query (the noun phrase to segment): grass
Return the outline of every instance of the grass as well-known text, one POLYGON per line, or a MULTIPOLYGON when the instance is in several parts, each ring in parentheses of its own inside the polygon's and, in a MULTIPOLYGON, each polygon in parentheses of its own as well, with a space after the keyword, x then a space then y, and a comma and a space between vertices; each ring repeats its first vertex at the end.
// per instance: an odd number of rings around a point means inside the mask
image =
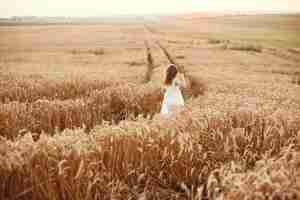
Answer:
POLYGON ((293 75, 292 82, 293 84, 300 85, 300 75, 295 75, 294 77, 293 75))
POLYGON ((185 56, 183 55, 178 55, 174 57, 177 59, 185 59, 185 56))
POLYGON ((246 44, 223 44, 221 47, 221 48, 226 50, 226 49, 238 51, 242 51, 253 52, 261 53, 263 49, 260 45, 246 44))
POLYGON ((145 65, 145 62, 141 61, 128 61, 130 62, 125 62, 125 64, 126 64, 133 67, 136 66, 141 66, 145 65))
POLYGON ((262 47, 258 45, 246 44, 242 44, 244 45, 237 45, 229 46, 228 48, 231 50, 245 51, 249 51, 261 53, 262 51, 262 47))
POLYGON ((296 16, 288 15, 287 16, 281 15, 243 15, 215 17, 212 16, 208 17, 204 17, 200 14, 196 14, 188 19, 183 19, 177 20, 177 24, 183 32, 183 38, 187 31, 188 31, 196 37, 205 40, 212 44, 220 44, 220 42, 225 40, 236 41, 246 41, 252 44, 259 44, 266 47, 283 48, 300 48, 300 40, 298 36, 299 32, 299 23, 300 15, 294 15, 296 16), (194 24, 199 24, 202 28, 195 28, 194 24))
POLYGON ((300 49, 294 48, 289 48, 288 51, 295 54, 300 54, 300 49))
POLYGON ((260 45, 247 43, 235 42, 228 40, 213 39, 209 39, 208 42, 208 44, 219 44, 221 48, 222 49, 226 50, 226 49, 239 51, 243 51, 256 52, 261 53, 263 49, 264 48, 260 45))
POLYGON ((208 39, 208 44, 219 44, 226 43, 230 43, 230 40, 226 40, 214 39, 208 39))
POLYGON ((75 49, 71 51, 71 54, 75 55, 82 54, 92 54, 96 56, 104 55, 105 53, 104 49, 103 48, 99 48, 97 49, 81 50, 75 49))
POLYGON ((277 74, 288 75, 296 75, 294 76, 300 75, 300 71, 294 70, 271 70, 271 73, 277 74))
POLYGON ((210 44, 218 44, 222 43, 222 40, 216 39, 209 39, 208 42, 210 44))

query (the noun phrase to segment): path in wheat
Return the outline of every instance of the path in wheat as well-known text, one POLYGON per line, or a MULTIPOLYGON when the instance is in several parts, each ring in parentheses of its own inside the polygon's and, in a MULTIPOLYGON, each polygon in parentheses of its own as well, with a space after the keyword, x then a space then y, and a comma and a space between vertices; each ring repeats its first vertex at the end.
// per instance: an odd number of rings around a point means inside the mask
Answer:
POLYGON ((147 65, 147 69, 145 77, 145 82, 151 82, 155 84, 162 84, 165 74, 165 69, 169 62, 166 58, 161 52, 160 48, 158 47, 156 43, 157 39, 158 36, 153 33, 155 33, 155 29, 151 29, 148 25, 144 25, 145 41, 146 55, 147 65))
POLYGON ((183 64, 179 63, 175 58, 172 51, 168 50, 165 45, 161 42, 161 39, 157 32, 154 28, 149 25, 145 24, 144 26, 145 28, 145 32, 151 37, 147 37, 151 39, 148 39, 149 43, 153 44, 153 48, 155 48, 158 58, 162 59, 164 60, 160 62, 161 64, 155 70, 151 70, 151 72, 154 72, 151 77, 157 82, 158 82, 162 83, 165 76, 165 72, 169 64, 175 64, 178 68, 179 72, 184 74, 187 82, 187 86, 184 90, 185 95, 191 97, 189 96, 193 96, 195 97, 199 95, 203 95, 206 90, 205 84, 203 82, 199 77, 194 76, 185 68, 183 64))

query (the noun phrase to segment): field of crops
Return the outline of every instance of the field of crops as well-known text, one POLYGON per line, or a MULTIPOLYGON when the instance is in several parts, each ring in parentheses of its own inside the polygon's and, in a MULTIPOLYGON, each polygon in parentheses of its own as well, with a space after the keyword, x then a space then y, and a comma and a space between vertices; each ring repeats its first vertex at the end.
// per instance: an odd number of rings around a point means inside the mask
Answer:
POLYGON ((300 16, 246 16, 208 17, 189 15, 130 23, 124 22, 109 24, 0 26, 0 200, 81 199, 118 199, 145 200, 149 199, 226 200, 300 200, 300 57, 299 28, 300 16), (167 119, 159 115, 164 90, 163 85, 164 73, 169 63, 175 63, 186 78, 188 85, 183 91, 186 104, 184 111, 167 119), (281 30, 276 31, 280 24, 281 30))

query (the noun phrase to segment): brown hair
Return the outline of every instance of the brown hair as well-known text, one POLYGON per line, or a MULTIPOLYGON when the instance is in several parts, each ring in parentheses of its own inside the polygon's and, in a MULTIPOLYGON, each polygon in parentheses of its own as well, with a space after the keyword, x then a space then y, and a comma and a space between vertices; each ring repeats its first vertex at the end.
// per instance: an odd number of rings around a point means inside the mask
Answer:
POLYGON ((166 72, 166 76, 165 83, 167 85, 171 85, 172 83, 172 82, 176 76, 178 71, 177 70, 176 66, 173 64, 171 64, 168 68, 166 72))

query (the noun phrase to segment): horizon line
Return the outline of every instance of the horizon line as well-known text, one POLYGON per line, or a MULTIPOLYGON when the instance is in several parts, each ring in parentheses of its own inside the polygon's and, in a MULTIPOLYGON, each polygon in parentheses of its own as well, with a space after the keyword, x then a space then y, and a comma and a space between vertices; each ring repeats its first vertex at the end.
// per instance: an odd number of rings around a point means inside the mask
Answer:
POLYGON ((86 16, 80 15, 63 15, 65 16, 60 15, 54 16, 56 15, 50 16, 52 15, 12 15, 4 17, 0 17, 0 18, 4 19, 19 18, 33 17, 38 18, 83 18, 104 17, 123 16, 133 16, 154 15, 171 15, 192 14, 202 14, 200 13, 207 14, 256 14, 254 13, 261 14, 300 14, 300 10, 296 11, 286 10, 247 10, 249 11, 241 10, 207 10, 205 11, 192 11, 172 12, 163 12, 151 13, 147 12, 143 13, 110 13, 95 15, 89 15, 91 16, 85 15, 86 16))

